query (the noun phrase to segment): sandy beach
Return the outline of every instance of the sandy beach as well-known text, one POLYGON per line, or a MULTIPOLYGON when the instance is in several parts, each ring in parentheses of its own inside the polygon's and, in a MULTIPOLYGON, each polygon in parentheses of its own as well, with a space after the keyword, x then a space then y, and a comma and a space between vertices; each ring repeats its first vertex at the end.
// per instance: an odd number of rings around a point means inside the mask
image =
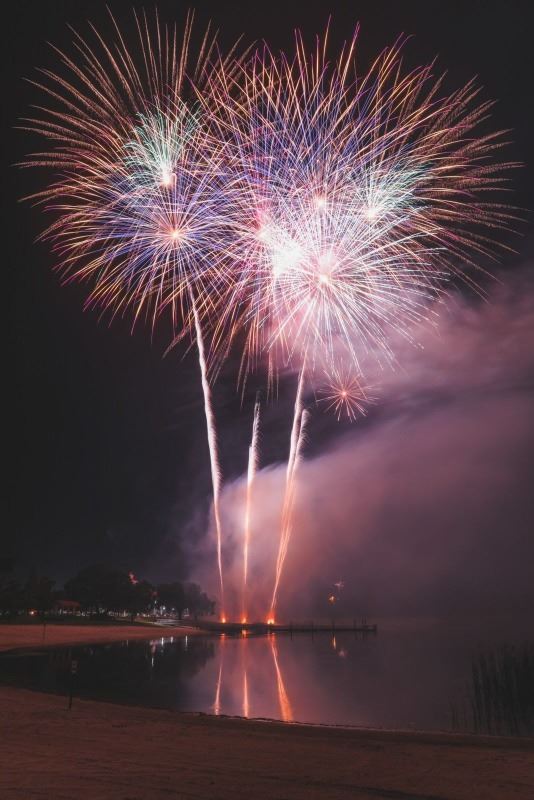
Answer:
POLYGON ((534 795, 534 740, 339 729, 194 715, 75 699, 72 711, 67 711, 67 698, 0 686, 0 798, 67 800, 166 800, 170 798, 208 798, 212 800, 290 800, 388 798, 410 800, 530 800, 534 795))
POLYGON ((159 627, 152 625, 114 625, 104 626, 55 624, 39 625, 7 625, 0 625, 0 652, 13 649, 52 646, 92 644, 129 640, 156 639, 162 636, 175 637, 200 633, 198 629, 183 627, 159 627))
MULTIPOLYGON (((387 798, 411 800, 530 800, 534 795, 534 738, 528 740, 428 733, 408 733, 322 727, 189 714, 76 699, 70 712, 65 697, 0 686, 0 798, 67 800, 163 800, 169 798, 206 798, 210 800, 290 800, 387 798)), ((49 626, 46 632, 47 645, 149 638, 155 635, 154 629, 135 626, 100 627, 49 626)), ((42 646, 41 626, 1 626, 0 649, 42 646)), ((189 629, 163 629, 164 635, 184 635, 189 629)))

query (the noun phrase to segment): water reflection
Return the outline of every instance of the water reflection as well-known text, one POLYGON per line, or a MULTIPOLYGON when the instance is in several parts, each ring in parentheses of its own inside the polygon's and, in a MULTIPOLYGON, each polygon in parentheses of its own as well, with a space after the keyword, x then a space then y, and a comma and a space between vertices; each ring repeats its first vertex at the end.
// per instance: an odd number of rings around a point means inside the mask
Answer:
POLYGON ((213 706, 214 715, 220 715, 221 711, 221 688, 223 672, 224 656, 225 649, 224 646, 226 638, 225 634, 222 634, 220 638, 220 646, 219 650, 220 654, 220 661, 216 686, 215 698, 213 706))
POLYGON ((126 702, 142 703, 157 706, 172 706, 171 697, 180 704, 188 692, 188 685, 197 673, 206 667, 207 662, 214 658, 216 643, 211 639, 196 638, 192 641, 160 637, 146 642, 129 642, 68 648, 48 649, 27 655, 0 658, 0 676, 3 680, 45 691, 64 693, 69 690, 71 658, 77 660, 77 674, 74 688, 77 695, 126 702))
POLYGON ((424 626, 417 622, 380 628, 378 636, 363 637, 352 632, 303 634, 231 635, 227 633, 217 637, 156 638, 151 642, 134 642, 91 647, 50 649, 23 656, 0 657, 0 679, 39 689, 64 693, 68 690, 70 656, 78 660, 75 695, 113 700, 186 711, 320 723, 410 729, 473 730, 479 732, 521 734, 534 732, 534 648, 496 648, 504 632, 509 641, 523 642, 530 632, 530 621, 514 632, 509 623, 498 631, 493 620, 487 630, 461 620, 447 626, 441 620, 424 626))
POLYGON ((264 699, 270 685, 276 687, 280 720, 290 722, 294 719, 279 660, 275 634, 259 637, 254 640, 254 660, 249 657, 249 636, 244 632, 239 640, 234 639, 232 643, 232 662, 225 672, 225 661, 227 645, 227 636, 221 633, 219 648, 219 663, 217 673, 213 706, 213 713, 219 716, 222 712, 222 696, 224 692, 225 707, 231 710, 240 710, 242 716, 247 718, 258 715, 251 706, 249 691, 249 670, 255 685, 261 685, 261 694, 264 699), (269 663, 273 664, 271 677, 265 674, 269 663), (241 689, 241 702, 236 702, 235 696, 241 689), (239 648, 239 655, 235 654, 239 648))
POLYGON ((278 697, 280 709, 281 719, 286 722, 289 722, 293 720, 293 715, 282 676, 281 670, 279 664, 275 636, 271 634, 269 638, 271 642, 271 648, 277 680, 278 697))
POLYGON ((250 717, 250 709, 248 687, 248 679, 247 675, 248 661, 248 656, 247 637, 245 632, 243 639, 245 643, 243 650, 243 708, 242 712, 244 717, 250 717))

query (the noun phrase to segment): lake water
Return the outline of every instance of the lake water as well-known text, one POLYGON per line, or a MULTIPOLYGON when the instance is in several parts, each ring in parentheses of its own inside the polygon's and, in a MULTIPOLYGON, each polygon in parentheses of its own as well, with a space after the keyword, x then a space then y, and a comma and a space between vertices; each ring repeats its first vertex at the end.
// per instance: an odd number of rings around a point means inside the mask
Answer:
POLYGON ((38 650, 22 654, 6 654, 0 657, 0 680, 46 691, 67 693, 72 679, 74 695, 178 710, 317 723, 407 729, 462 730, 519 735, 534 735, 534 639, 529 623, 422 622, 405 620, 379 623, 378 634, 362 636, 354 633, 286 634, 169 638, 163 635, 150 641, 38 650), (70 679, 70 659, 77 661, 77 675, 70 679))

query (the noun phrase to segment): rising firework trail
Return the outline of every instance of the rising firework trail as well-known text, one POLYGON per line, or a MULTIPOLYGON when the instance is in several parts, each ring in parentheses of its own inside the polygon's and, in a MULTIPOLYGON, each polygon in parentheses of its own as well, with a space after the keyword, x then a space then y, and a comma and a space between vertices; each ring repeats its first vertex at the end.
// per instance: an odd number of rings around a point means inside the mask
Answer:
POLYGON ((211 391, 208 378, 207 367, 202 330, 195 300, 192 296, 191 303, 194 316, 196 338, 201 376, 210 459, 213 494, 213 505, 216 531, 217 557, 220 587, 221 615, 223 620, 225 616, 223 567, 222 562, 222 532, 220 514, 220 503, 221 477, 219 461, 215 419, 211 401, 211 391))
POLYGON ((274 622, 275 616, 277 595, 284 559, 284 544, 286 537, 286 532, 292 501, 294 469, 301 425, 301 419, 303 407, 303 394, 305 378, 304 368, 301 368, 298 378, 296 397, 294 406, 292 427, 290 438, 290 449, 286 471, 286 477, 281 517, 279 541, 275 571, 275 580, 269 615, 269 620, 274 622))
MULTIPOLYGON (((298 420, 295 427, 299 429, 292 434, 292 451, 288 464, 284 502, 282 511, 280 537, 275 574, 275 579, 270 609, 269 618, 273 623, 276 618, 276 610, 279 586, 287 553, 293 527, 293 515, 295 492, 295 478, 302 456, 302 452, 306 439, 306 432, 309 419, 309 411, 302 409, 302 386, 297 392, 297 400, 295 405, 294 420, 298 420)), ((300 375, 299 384, 303 381, 303 374, 300 375)))
POLYGON ((247 598, 248 568, 251 522, 252 498, 254 480, 258 464, 259 458, 258 448, 259 444, 259 433, 260 403, 258 397, 255 402, 251 442, 249 448, 245 509, 244 524, 243 551, 243 576, 242 599, 242 623, 247 622, 248 611, 247 610, 247 598))

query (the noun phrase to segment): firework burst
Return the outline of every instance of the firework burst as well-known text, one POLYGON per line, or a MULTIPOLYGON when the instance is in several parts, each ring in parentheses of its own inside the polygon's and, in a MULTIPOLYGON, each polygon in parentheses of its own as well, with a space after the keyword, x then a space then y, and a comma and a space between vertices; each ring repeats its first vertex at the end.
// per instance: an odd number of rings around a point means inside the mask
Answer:
POLYGON ((291 365, 299 372, 271 612, 272 619, 291 533, 295 459, 306 381, 320 365, 329 373, 328 405, 339 416, 353 417, 366 408, 359 381, 348 376, 361 373, 365 358, 392 359, 392 332, 408 338, 415 323, 428 315, 428 304, 455 275, 474 285, 475 256, 492 256, 495 243, 481 231, 506 227, 514 216, 505 206, 485 199, 487 191, 502 188, 508 164, 493 165, 492 156, 501 143, 501 135, 472 133, 486 119, 491 103, 480 102, 473 82, 449 96, 441 94, 441 81, 433 78, 431 66, 402 74, 400 44, 384 51, 364 77, 358 77, 355 68, 356 33, 334 63, 327 61, 327 37, 309 54, 299 33, 294 57, 277 56, 266 47, 240 68, 234 79, 219 75, 207 94, 207 114, 220 137, 230 143, 232 184, 242 205, 231 246, 236 275, 218 322, 232 337, 237 329, 247 331, 242 361, 243 375, 266 354, 271 365, 291 365), (336 365, 340 348, 348 355, 348 374, 341 373, 336 365))
POLYGON ((414 322, 426 315, 429 296, 434 296, 453 274, 472 282, 473 254, 491 255, 493 246, 479 231, 507 226, 513 215, 504 206, 484 200, 486 191, 501 187, 508 164, 493 165, 490 158, 500 143, 500 135, 472 135, 473 129, 486 118, 490 103, 477 103, 478 92, 472 83, 444 98, 429 66, 402 75, 400 45, 384 51, 364 78, 356 77, 354 66, 356 35, 332 65, 326 60, 327 38, 309 55, 299 35, 293 60, 264 48, 232 78, 218 76, 207 95, 207 113, 232 152, 233 187, 241 184, 237 198, 242 204, 232 245, 236 272, 231 301, 219 319, 231 329, 246 328, 245 365, 255 365, 258 353, 281 351, 283 364, 294 363, 300 368, 305 355, 309 371, 317 360, 334 359, 338 340, 348 349, 357 370, 363 355, 370 350, 391 358, 390 337, 393 329, 407 336, 414 322))
MULTIPOLYGON (((193 49, 191 15, 186 20, 183 34, 143 15, 135 17, 138 35, 137 54, 129 49, 113 20, 117 40, 110 46, 93 28, 92 45, 75 33, 75 57, 60 53, 61 72, 45 71, 37 84, 49 99, 25 125, 45 138, 46 152, 31 154, 25 165, 53 168, 55 178, 33 199, 51 212, 54 219, 45 231, 65 280, 86 280, 90 284, 87 305, 156 322, 164 312, 171 315, 174 341, 188 335, 197 343, 210 454, 222 609, 224 605, 222 534, 219 507, 221 480, 210 381, 235 341, 243 343, 240 377, 266 360, 270 384, 281 367, 294 369, 298 376, 271 610, 272 618, 291 534, 296 469, 301 459, 308 419, 304 405, 307 389, 318 374, 326 373, 322 400, 338 418, 364 413, 369 398, 362 388, 365 360, 392 360, 392 332, 410 338, 412 325, 428 315, 429 304, 456 275, 476 287, 476 259, 494 256, 493 231, 509 226, 515 215, 505 206, 492 200, 489 191, 505 188, 507 164, 493 162, 502 134, 478 133, 492 104, 480 101, 473 81, 453 94, 444 93, 430 66, 403 72, 401 42, 383 52, 363 77, 355 69, 356 33, 333 62, 327 59, 328 36, 309 52, 298 33, 294 56, 276 55, 265 46, 250 57, 220 56, 210 29, 193 49)), ((250 497, 257 442, 253 434, 245 521, 244 594, 247 580, 250 497)))
MULTIPOLYGON (((59 269, 66 280, 88 280, 90 287, 87 305, 111 310, 113 316, 131 309, 134 321, 143 316, 155 323, 170 306, 173 329, 179 339, 189 332, 198 348, 211 466, 221 600, 223 606, 222 535, 219 508, 221 482, 216 432, 208 374, 209 349, 204 338, 224 283, 224 242, 232 223, 232 192, 228 181, 222 190, 223 143, 209 137, 192 84, 200 87, 206 79, 216 39, 208 29, 197 50, 197 59, 191 58, 192 15, 187 16, 182 40, 174 28, 160 25, 157 16, 152 24, 144 14, 135 17, 138 34, 138 50, 129 51, 113 19, 117 40, 110 46, 93 28, 94 46, 75 34, 76 59, 59 53, 68 77, 44 70, 45 81, 37 84, 49 98, 49 106, 39 108, 40 117, 26 120, 26 126, 44 136, 50 145, 50 152, 30 155, 26 165, 53 167, 60 175, 33 199, 53 213, 55 219, 42 236, 51 241, 59 269)), ((221 62, 231 75, 230 60, 221 62)))
POLYGON ((374 399, 368 388, 364 388, 364 384, 361 377, 350 368, 335 365, 331 372, 326 373, 324 383, 319 392, 319 403, 323 404, 326 411, 333 413, 339 421, 344 417, 353 423, 359 416, 366 415, 368 406, 374 399))

